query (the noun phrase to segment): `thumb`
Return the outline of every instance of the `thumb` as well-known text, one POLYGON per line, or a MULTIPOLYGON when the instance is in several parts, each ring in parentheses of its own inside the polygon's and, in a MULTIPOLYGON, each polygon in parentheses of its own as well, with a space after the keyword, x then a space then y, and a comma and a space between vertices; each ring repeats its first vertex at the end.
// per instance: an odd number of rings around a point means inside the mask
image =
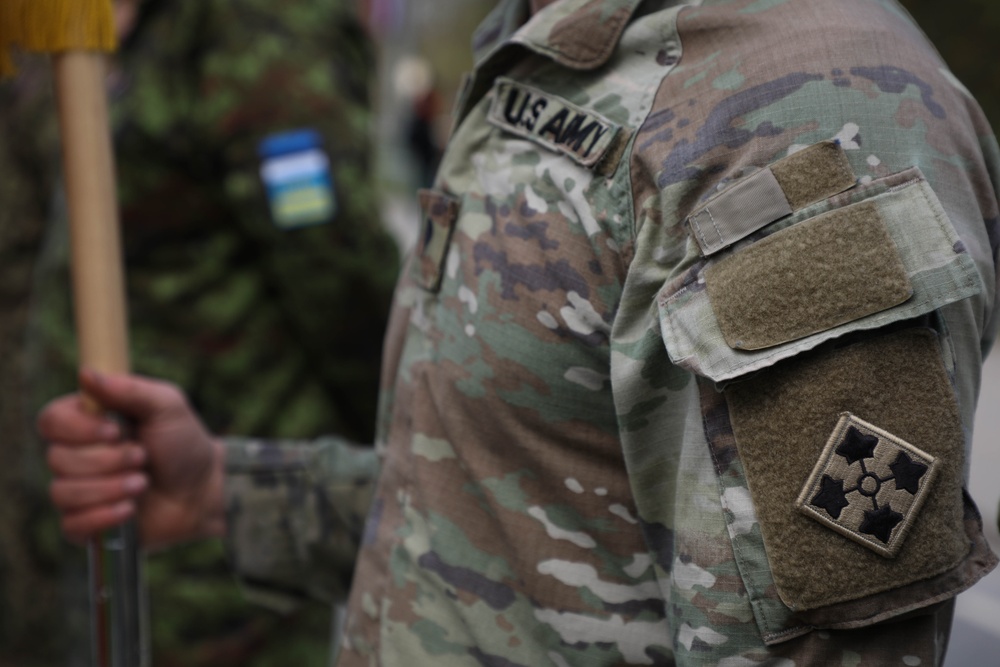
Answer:
POLYGON ((186 406, 186 400, 183 394, 174 384, 135 375, 121 374, 107 374, 88 368, 80 371, 80 388, 103 409, 113 411, 138 420, 147 420, 157 415, 186 406))

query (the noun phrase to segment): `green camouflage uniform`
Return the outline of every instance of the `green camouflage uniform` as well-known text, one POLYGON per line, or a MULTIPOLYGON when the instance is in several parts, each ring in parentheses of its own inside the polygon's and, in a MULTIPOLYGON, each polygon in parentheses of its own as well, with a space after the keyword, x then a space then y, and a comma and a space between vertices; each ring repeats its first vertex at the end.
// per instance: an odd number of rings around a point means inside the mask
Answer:
MULTIPOLYGON (((173 380, 184 388, 214 431, 302 438, 332 431, 370 442, 375 422, 381 342, 400 265, 396 245, 380 225, 370 165, 371 119, 369 89, 374 67, 374 53, 348 0, 243 1, 213 0, 142 0, 137 24, 116 55, 109 83, 127 274, 132 360, 136 372, 173 380), (337 209, 321 223, 289 229, 275 224, 261 180, 258 144, 273 134, 297 129, 315 129, 329 158, 337 209)), ((156 660, 191 665, 273 664, 275 653, 301 664, 326 664, 330 606, 304 607, 292 617, 278 617, 247 606, 224 561, 221 545, 213 542, 150 558, 149 574, 156 660)), ((56 210, 39 258, 29 346, 33 413, 43 402, 76 386, 76 355, 69 300, 66 222, 56 210)), ((64 607, 85 611, 83 602, 46 598, 47 609, 62 616, 64 607)), ((12 137, 35 123, 27 111, 11 121, 12 137)), ((24 90, 37 75, 26 70, 13 84, 24 90)), ((37 182, 40 197, 51 198, 52 182, 37 182)), ((32 153, 58 158, 56 145, 32 153)), ((50 575, 46 593, 64 584, 50 575)), ((43 244, 37 242, 24 252, 33 258, 43 244)), ((66 625, 50 617, 44 631, 66 625)), ((53 518, 47 540, 58 543, 53 518)), ((35 495, 44 495, 45 485, 36 478, 35 495)), ((43 101, 31 108, 54 113, 43 101)), ((18 590, 17 577, 12 577, 8 591, 18 590)), ((55 159, 45 175, 58 173, 55 159)))
POLYGON ((0 390, 0 488, 6 501, 0 520, 0 541, 4 544, 0 577, 0 662, 22 665, 42 664, 25 657, 57 656, 62 646, 59 636, 40 644, 38 636, 51 636, 53 617, 72 625, 74 616, 65 612, 72 596, 54 574, 66 555, 58 540, 57 518, 47 495, 47 474, 33 429, 36 412, 24 392, 31 373, 25 361, 25 335, 34 270, 50 206, 56 172, 52 167, 58 154, 53 113, 47 113, 53 102, 48 78, 39 74, 43 64, 34 59, 22 64, 18 77, 0 82, 0 282, 2 293, 2 316, 0 320, 0 390))
POLYGON ((954 597, 996 565, 963 484, 982 359, 997 331, 998 147, 980 110, 897 4, 888 0, 704 0, 560 0, 527 20, 527 1, 502 1, 475 36, 477 63, 456 109, 456 126, 433 190, 422 193, 425 230, 398 290, 384 353, 377 492, 362 533, 358 497, 377 473, 367 453, 335 440, 283 450, 265 441, 231 441, 228 491, 231 537, 237 566, 246 578, 284 590, 336 592, 350 574, 352 539, 359 545, 340 665, 920 665, 939 664, 946 645, 954 597))
MULTIPOLYGON (((332 430, 360 439, 370 439, 375 416, 380 341, 399 264, 392 238, 379 226, 369 165, 370 138, 368 88, 373 66, 369 45, 349 5, 341 0, 274 2, 148 0, 142 3, 136 29, 122 45, 110 83, 129 296, 129 314, 135 370, 180 383, 212 428, 220 432, 261 433, 281 437, 309 437, 332 430), (337 210, 322 224, 284 229, 272 219, 260 175, 259 143, 272 134, 302 128, 318 130, 331 164, 337 210)), ((52 240, 39 293, 39 321, 44 341, 43 367, 64 369, 43 391, 48 397, 73 386, 75 366, 65 271, 65 244, 52 240)))

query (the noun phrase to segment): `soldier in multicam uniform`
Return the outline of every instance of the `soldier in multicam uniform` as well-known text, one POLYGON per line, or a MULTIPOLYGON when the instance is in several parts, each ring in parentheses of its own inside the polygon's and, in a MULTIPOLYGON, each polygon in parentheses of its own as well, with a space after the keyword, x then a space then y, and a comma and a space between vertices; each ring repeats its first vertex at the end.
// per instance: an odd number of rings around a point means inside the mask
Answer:
POLYGON ((261 440, 213 440, 171 385, 136 378, 84 375, 85 386, 105 404, 139 419, 139 440, 114 448, 117 426, 82 413, 72 396, 52 404, 40 418, 58 480, 51 490, 68 534, 79 538, 136 512, 134 487, 146 486, 139 514, 145 537, 154 547, 194 536, 227 535, 241 576, 274 590, 311 593, 344 587, 359 549, 339 665, 935 665, 943 659, 955 596, 995 566, 977 510, 962 489, 982 361, 997 330, 998 147, 979 109, 898 5, 889 0, 643 0, 503 0, 475 36, 477 63, 457 107, 454 132, 433 189, 422 193, 424 234, 397 291, 384 352, 377 491, 362 532, 357 499, 373 484, 376 462, 369 452, 333 438, 285 449, 261 440), (126 462, 142 448, 147 468, 126 462))

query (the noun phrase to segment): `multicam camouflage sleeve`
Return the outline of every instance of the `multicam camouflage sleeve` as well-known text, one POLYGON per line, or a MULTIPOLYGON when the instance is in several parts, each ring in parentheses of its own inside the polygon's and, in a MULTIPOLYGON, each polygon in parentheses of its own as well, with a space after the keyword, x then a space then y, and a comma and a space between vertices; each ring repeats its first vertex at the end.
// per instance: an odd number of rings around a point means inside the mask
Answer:
POLYGON ((997 330, 998 149, 984 116, 902 9, 891 0, 645 0, 559 0, 527 20, 527 2, 502 1, 474 38, 478 60, 457 109, 456 127, 433 189, 423 192, 424 233, 399 287, 386 350, 379 436, 385 454, 352 588, 340 665, 935 665, 942 660, 954 596, 995 566, 975 507, 962 490, 982 360, 997 330))
POLYGON ((227 460, 227 522, 232 566, 248 592, 262 603, 279 608, 306 596, 333 601, 344 598, 348 588, 378 468, 376 455, 372 447, 356 447, 337 438, 324 438, 307 444, 232 438, 226 440, 227 460))

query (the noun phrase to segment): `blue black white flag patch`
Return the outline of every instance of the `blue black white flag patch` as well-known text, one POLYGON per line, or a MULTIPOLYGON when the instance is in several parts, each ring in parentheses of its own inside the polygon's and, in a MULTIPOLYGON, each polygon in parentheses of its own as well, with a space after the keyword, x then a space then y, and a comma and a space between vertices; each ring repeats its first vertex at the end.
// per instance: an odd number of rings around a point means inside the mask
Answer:
POLYGON ((596 166, 617 145, 616 140, 623 127, 593 111, 582 108, 559 97, 506 78, 499 78, 494 88, 494 98, 487 118, 493 125, 539 144, 553 151, 565 154, 579 164, 589 168, 596 166))
POLYGON ((820 458, 796 503, 799 511, 888 559, 895 557, 926 498, 937 469, 937 459, 907 442, 849 413, 843 413, 820 458))

